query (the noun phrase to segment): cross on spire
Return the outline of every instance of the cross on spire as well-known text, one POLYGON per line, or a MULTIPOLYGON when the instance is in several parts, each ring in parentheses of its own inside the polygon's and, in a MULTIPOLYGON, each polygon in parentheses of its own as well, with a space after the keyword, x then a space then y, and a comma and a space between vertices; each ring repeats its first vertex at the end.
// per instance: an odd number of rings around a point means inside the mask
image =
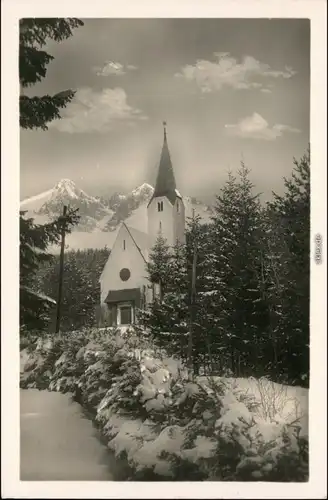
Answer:
POLYGON ((164 119, 163 123, 164 131, 164 138, 166 141, 166 131, 167 123, 164 119))

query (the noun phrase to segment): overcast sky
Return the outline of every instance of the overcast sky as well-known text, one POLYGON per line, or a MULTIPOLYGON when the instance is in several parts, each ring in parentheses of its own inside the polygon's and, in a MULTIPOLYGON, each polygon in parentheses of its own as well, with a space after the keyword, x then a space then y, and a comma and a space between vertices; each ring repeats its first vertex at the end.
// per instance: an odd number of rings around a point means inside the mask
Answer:
POLYGON ((144 182, 153 183, 162 144, 163 132, 162 122, 166 119, 169 146, 179 190, 184 194, 205 199, 217 192, 224 182, 228 170, 237 171, 241 158, 252 170, 252 179, 257 189, 267 197, 272 190, 281 190, 282 177, 290 174, 294 157, 301 157, 309 144, 310 26, 308 20, 187 19, 109 20, 84 20, 85 26, 75 30, 71 39, 60 43, 50 42, 46 49, 54 58, 43 81, 28 91, 28 95, 52 94, 69 88, 76 89, 75 98, 62 114, 63 118, 51 124, 48 131, 21 131, 21 198, 30 196, 51 188, 60 178, 69 178, 91 194, 109 195, 116 190, 127 191, 144 182))

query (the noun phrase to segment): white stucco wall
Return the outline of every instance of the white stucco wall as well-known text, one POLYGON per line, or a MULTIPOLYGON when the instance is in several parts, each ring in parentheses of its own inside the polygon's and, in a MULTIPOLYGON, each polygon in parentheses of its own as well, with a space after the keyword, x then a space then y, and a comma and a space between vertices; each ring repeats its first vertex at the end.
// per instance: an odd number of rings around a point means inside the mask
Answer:
POLYGON ((142 288, 143 286, 148 284, 146 265, 140 253, 132 239, 128 231, 124 225, 121 226, 107 262, 100 278, 101 292, 101 303, 104 303, 109 290, 115 290, 137 288, 142 288), (122 281, 119 274, 122 268, 128 268, 132 274, 127 281, 122 281), (124 247, 124 240, 125 242, 125 250, 124 247))
POLYGON ((173 214, 174 237, 175 242, 177 240, 181 243, 185 243, 185 229, 186 231, 185 222, 185 209, 184 205, 183 200, 177 198, 175 202, 173 214))
POLYGON ((153 199, 148 207, 148 228, 149 248, 153 247, 159 234, 160 228, 161 226, 161 234, 167 241, 168 245, 172 246, 175 245, 177 237, 180 241, 184 241, 185 225, 185 209, 182 200, 177 199, 174 205, 174 207, 166 197, 157 197, 153 199), (163 202, 163 211, 158 212, 158 202, 163 202), (180 211, 177 210, 177 203, 179 203, 180 211))

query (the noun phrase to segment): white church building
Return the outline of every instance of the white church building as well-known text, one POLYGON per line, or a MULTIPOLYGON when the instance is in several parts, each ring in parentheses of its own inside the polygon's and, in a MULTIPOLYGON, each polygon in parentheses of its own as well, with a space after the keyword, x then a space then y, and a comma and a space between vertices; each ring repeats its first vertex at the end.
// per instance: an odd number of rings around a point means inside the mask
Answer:
POLYGON ((147 303, 151 302, 156 292, 154 285, 149 282, 147 270, 147 264, 150 250, 154 245, 159 235, 163 236, 171 247, 177 242, 183 243, 185 239, 185 209, 182 197, 176 187, 175 177, 168 147, 166 127, 164 122, 164 138, 155 187, 153 195, 147 206, 147 232, 143 232, 129 226, 123 222, 119 229, 110 254, 100 278, 100 318, 99 323, 103 326, 126 325, 135 323, 138 309, 143 309, 147 303))

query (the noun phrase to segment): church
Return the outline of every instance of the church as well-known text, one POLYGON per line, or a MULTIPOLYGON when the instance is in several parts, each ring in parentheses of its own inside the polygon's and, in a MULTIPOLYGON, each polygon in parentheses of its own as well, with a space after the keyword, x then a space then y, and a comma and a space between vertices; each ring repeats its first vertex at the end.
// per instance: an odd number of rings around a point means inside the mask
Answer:
POLYGON ((154 296, 158 291, 155 285, 149 282, 147 270, 147 263, 150 251, 153 247, 159 235, 166 239, 168 245, 173 246, 178 242, 183 243, 185 239, 185 208, 182 197, 176 187, 175 177, 168 146, 166 125, 164 121, 164 136, 154 193, 147 206, 147 232, 141 232, 123 222, 119 229, 110 254, 100 278, 100 318, 99 322, 101 326, 128 325, 137 322, 137 309, 142 309, 153 300, 154 296))

